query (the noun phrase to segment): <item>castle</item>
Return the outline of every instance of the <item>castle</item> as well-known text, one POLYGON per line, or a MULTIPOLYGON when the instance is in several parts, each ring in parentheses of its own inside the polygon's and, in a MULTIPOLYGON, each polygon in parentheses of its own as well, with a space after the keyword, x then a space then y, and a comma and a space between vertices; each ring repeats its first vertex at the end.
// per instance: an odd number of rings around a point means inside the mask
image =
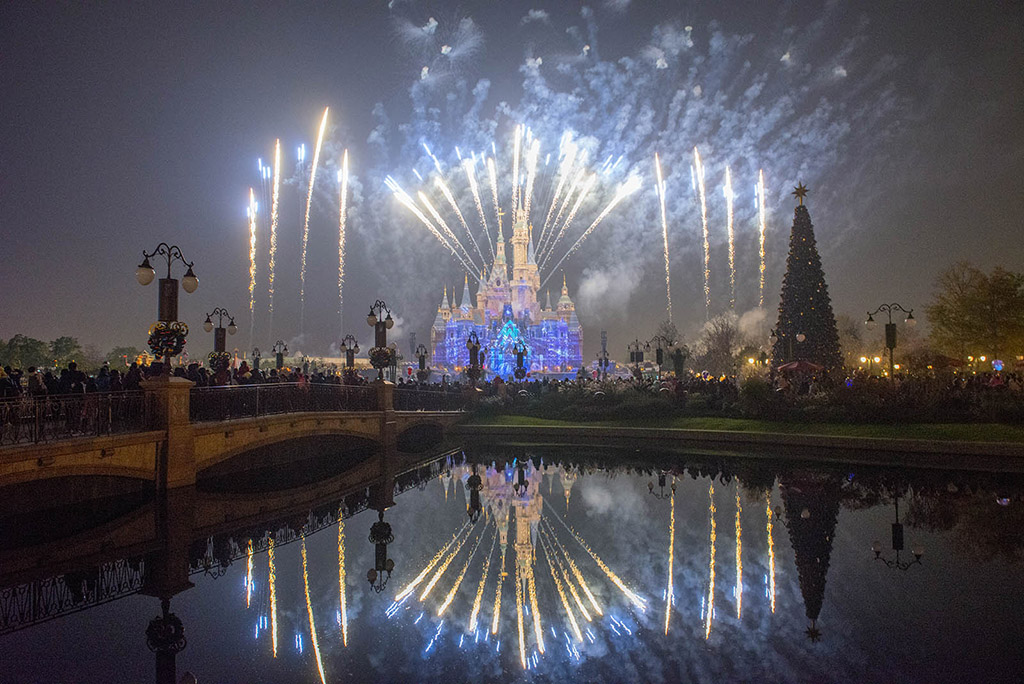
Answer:
POLYGON ((489 377, 499 376, 506 380, 512 379, 516 365, 516 355, 513 349, 517 344, 526 347, 524 365, 531 373, 574 374, 582 364, 582 331, 564 280, 556 306, 552 307, 549 290, 543 307, 538 299, 541 282, 535 256, 532 230, 524 210, 516 210, 512 239, 512 260, 510 277, 503 232, 499 224, 494 260, 489 273, 483 272, 474 305, 466 276, 461 300, 458 305, 449 300, 446 288, 431 330, 432 365, 458 373, 469 364, 469 351, 465 342, 474 331, 486 353, 484 368, 489 377))

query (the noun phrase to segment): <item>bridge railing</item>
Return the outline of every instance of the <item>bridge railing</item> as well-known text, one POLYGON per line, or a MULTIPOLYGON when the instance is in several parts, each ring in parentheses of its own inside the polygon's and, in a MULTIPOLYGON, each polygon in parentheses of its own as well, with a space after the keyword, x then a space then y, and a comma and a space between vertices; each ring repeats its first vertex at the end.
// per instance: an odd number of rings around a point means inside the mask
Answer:
POLYGON ((428 411, 451 412, 464 410, 466 402, 465 395, 461 393, 415 389, 396 389, 394 393, 394 407, 396 411, 428 411))
POLYGON ((190 422, 217 421, 298 412, 355 411, 370 411, 379 410, 377 392, 372 386, 352 386, 309 383, 301 386, 296 383, 267 384, 192 388, 190 395, 190 422))
POLYGON ((0 445, 42 443, 74 437, 88 437, 142 431, 149 428, 149 403, 144 391, 124 391, 18 398, 0 400, 0 445))

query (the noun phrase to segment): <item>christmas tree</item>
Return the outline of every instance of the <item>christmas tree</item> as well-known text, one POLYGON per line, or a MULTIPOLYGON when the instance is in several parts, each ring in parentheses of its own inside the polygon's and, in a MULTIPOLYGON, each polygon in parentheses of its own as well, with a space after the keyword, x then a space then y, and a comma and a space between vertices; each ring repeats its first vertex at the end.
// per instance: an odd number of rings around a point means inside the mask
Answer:
POLYGON ((791 232, 787 268, 782 287, 779 315, 772 352, 772 362, 775 367, 796 360, 803 360, 822 365, 828 372, 842 368, 838 332, 808 210, 802 203, 808 189, 800 183, 793 193, 799 200, 791 232))

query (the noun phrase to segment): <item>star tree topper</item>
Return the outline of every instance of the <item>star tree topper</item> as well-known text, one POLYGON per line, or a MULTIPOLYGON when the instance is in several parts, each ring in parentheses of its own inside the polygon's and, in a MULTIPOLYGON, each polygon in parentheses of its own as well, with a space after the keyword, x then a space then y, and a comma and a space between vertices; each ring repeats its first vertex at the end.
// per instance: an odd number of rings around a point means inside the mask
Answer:
POLYGON ((799 205, 803 206, 803 201, 808 193, 808 188, 801 183, 799 183, 791 194, 795 196, 799 201, 799 205))

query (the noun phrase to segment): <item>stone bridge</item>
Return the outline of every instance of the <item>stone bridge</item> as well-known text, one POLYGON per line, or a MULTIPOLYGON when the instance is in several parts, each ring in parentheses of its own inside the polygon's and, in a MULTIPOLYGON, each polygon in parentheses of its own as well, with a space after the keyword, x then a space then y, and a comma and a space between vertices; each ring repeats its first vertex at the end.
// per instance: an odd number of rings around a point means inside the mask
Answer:
POLYGON ((424 451, 442 442, 446 431, 462 417, 462 396, 423 390, 397 390, 393 384, 380 382, 358 387, 334 385, 258 385, 216 388, 193 388, 190 381, 171 377, 149 381, 133 400, 92 396, 24 403, 16 414, 9 410, 2 416, 5 439, 0 441, 0 487, 43 479, 82 475, 127 477, 153 481, 158 489, 193 485, 197 476, 245 453, 282 443, 321 438, 336 447, 340 436, 346 444, 370 447, 383 453, 424 451))

